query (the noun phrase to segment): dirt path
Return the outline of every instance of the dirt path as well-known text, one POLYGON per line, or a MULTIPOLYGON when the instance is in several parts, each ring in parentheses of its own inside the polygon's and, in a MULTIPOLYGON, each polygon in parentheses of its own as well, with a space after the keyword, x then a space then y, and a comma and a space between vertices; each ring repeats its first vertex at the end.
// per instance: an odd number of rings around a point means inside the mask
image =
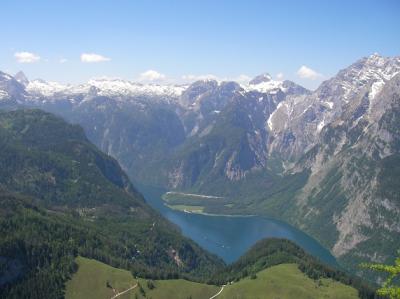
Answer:
POLYGON ((213 299, 220 295, 225 287, 227 285, 223 285, 221 288, 221 290, 216 294, 209 298, 209 299, 213 299))
POLYGON ((135 285, 131 287, 124 291, 120 292, 116 294, 112 297, 110 298, 113 299, 114 299, 124 294, 133 289, 137 287, 138 284, 135 284, 135 285))

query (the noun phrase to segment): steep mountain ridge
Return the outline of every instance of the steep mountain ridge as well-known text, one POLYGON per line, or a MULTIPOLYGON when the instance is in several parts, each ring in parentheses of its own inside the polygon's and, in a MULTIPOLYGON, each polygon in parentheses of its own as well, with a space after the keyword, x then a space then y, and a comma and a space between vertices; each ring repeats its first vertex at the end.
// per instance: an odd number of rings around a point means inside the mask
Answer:
POLYGON ((349 113, 349 110, 353 111, 354 117, 359 118, 366 113, 368 109, 364 111, 361 106, 358 110, 352 109, 352 105, 357 105, 360 97, 363 93, 368 92, 368 98, 364 100, 364 104, 368 105, 373 102, 377 94, 390 79, 400 72, 400 57, 385 58, 375 54, 362 59, 345 69, 340 71, 335 77, 323 82, 317 90, 310 95, 299 97, 292 97, 280 105, 277 109, 271 116, 268 122, 269 127, 274 137, 270 145, 270 151, 278 153, 283 156, 285 160, 296 160, 314 145, 323 127, 336 120, 344 113, 349 113), (287 136, 290 136, 289 143, 287 136))
POLYGON ((370 92, 366 92, 353 103, 352 108, 347 107, 342 116, 324 128, 321 133, 320 140, 309 153, 296 167, 307 168, 312 171, 306 184, 297 198, 297 223, 310 230, 321 239, 323 233, 320 224, 325 222, 327 230, 337 235, 333 236, 329 245, 336 256, 354 264, 366 257, 373 260, 382 261, 389 257, 390 248, 396 248, 400 246, 398 237, 400 233, 398 188, 396 182, 400 168, 399 159, 399 136, 400 74, 399 73, 383 86, 380 92, 375 95, 375 100, 370 107, 365 107, 365 102, 370 96, 370 92), (360 116, 356 113, 362 108, 366 113, 360 116), (377 250, 378 242, 381 249, 377 250))

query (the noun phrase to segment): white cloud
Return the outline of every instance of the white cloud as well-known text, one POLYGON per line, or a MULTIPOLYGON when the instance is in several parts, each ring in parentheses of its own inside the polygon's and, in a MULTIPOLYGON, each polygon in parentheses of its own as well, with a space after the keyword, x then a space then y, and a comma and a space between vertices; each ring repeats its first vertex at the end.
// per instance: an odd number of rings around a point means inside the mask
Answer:
POLYGON ((280 81, 284 79, 284 74, 281 72, 276 75, 277 80, 281 80, 280 81))
POLYGON ((154 70, 148 70, 140 74, 139 79, 139 81, 152 82, 158 81, 162 81, 166 79, 166 77, 165 75, 154 70))
POLYGON ((315 80, 323 77, 322 74, 321 74, 314 70, 304 65, 302 66, 301 66, 297 72, 297 74, 300 78, 305 79, 315 80))
POLYGON ((62 58, 59 60, 59 64, 60 62, 62 64, 67 62, 68 60, 66 58, 62 58))
POLYGON ((16 57, 17 62, 22 63, 34 63, 40 60, 40 56, 36 55, 36 54, 28 52, 16 52, 14 55, 15 59, 16 57))
POLYGON ((87 63, 95 63, 108 61, 112 60, 109 58, 98 54, 92 53, 82 53, 80 57, 82 62, 87 63))

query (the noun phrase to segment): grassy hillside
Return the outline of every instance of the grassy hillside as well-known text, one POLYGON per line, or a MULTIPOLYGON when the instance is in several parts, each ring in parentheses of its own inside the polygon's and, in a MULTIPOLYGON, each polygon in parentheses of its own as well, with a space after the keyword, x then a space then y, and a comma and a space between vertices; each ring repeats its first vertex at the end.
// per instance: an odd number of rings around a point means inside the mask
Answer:
POLYGON ((358 298, 357 290, 351 287, 335 281, 331 279, 326 279, 312 280, 299 270, 296 264, 281 264, 256 273, 256 278, 246 278, 225 288, 218 299, 248 299, 252 298, 272 299, 276 298, 285 299, 298 298, 296 299, 321 298, 332 298, 343 299, 358 298))
MULTIPOLYGON (((330 268, 304 252, 301 248, 289 241, 278 239, 265 239, 256 244, 236 262, 210 277, 208 284, 195 283, 184 280, 152 280, 149 286, 149 281, 141 278, 134 280, 127 271, 118 283, 121 287, 118 292, 138 282, 147 297, 155 299, 198 298, 209 298, 221 290, 221 285, 226 285, 218 298, 296 298, 341 298, 375 298, 374 293, 369 286, 341 271, 330 268)), ((85 281, 96 284, 95 288, 104 293, 110 294, 105 285, 108 280, 113 287, 117 284, 115 271, 121 271, 98 262, 78 257, 79 270, 67 285, 67 293, 76 296, 71 298, 91 298, 87 292, 85 281)), ((136 291, 138 298, 144 298, 143 291, 141 296, 139 287, 129 292, 133 297, 136 291)))
POLYGON ((66 299, 92 299, 110 298, 114 295, 113 288, 120 292, 125 290, 139 282, 139 286, 119 297, 122 299, 135 298, 135 294, 139 298, 144 298, 140 291, 140 285, 148 298, 159 299, 186 299, 190 297, 196 299, 208 298, 217 293, 220 288, 216 286, 202 284, 180 279, 170 280, 158 280, 152 281, 154 288, 150 290, 148 286, 148 281, 144 279, 135 279, 129 271, 119 269, 111 267, 103 263, 94 260, 78 257, 77 262, 79 268, 77 272, 66 285, 66 299), (111 287, 107 287, 107 281, 111 287))
POLYGON ((269 238, 259 241, 254 245, 242 256, 235 262, 214 275, 209 282, 220 285, 228 283, 233 281, 237 282, 247 277, 255 277, 259 272, 281 264, 296 264, 298 269, 309 278, 314 281, 329 279, 358 290, 358 294, 360 298, 370 299, 375 298, 373 288, 362 280, 351 275, 343 271, 324 264, 321 261, 305 252, 305 251, 294 243, 288 240, 273 238, 269 238))
MULTIPOLYGON (((79 268, 77 272, 67 284, 66 291, 66 299, 73 299, 110 298, 114 295, 113 288, 120 292, 129 288, 137 283, 144 289, 145 298, 141 292, 139 286, 118 298, 184 299, 190 298, 197 299, 207 299, 219 292, 221 288, 217 286, 195 283, 184 280, 175 280, 151 281, 155 288, 149 289, 147 280, 134 278, 128 271, 117 269, 96 261, 84 258, 78 256, 77 261, 79 268), (107 282, 112 287, 107 287, 107 282)), ((330 279, 312 280, 299 270, 297 264, 282 264, 258 272, 254 278, 247 277, 226 287, 217 298, 237 299, 274 298, 284 299, 289 298, 337 298, 343 299, 358 298, 357 290, 353 288, 330 279)))
MULTIPOLYGON (((71 280, 67 282, 66 289, 65 298, 68 299, 102 298, 109 298, 114 295, 113 288, 119 291, 125 290, 136 284, 137 282, 129 271, 112 267, 98 261, 81 257, 77 257, 76 262, 79 268, 78 272, 74 274, 71 280), (107 281, 111 287, 107 287, 107 281)), ((133 298, 133 296, 125 296, 125 298, 133 298)))

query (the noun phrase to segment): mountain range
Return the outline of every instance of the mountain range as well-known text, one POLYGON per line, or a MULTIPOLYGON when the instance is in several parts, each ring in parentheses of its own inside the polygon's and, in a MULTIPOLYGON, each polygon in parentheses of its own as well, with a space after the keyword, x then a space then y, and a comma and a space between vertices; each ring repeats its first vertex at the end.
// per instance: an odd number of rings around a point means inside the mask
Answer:
POLYGON ((146 293, 159 299, 182 297, 206 298, 236 281, 235 287, 228 287, 224 297, 230 298, 237 288, 243 290, 250 275, 254 286, 263 288, 270 277, 289 275, 291 288, 287 289, 287 279, 279 278, 279 287, 273 286, 272 292, 292 293, 292 289, 300 289, 304 297, 324 293, 345 298, 373 298, 374 290, 362 281, 339 269, 334 269, 322 263, 290 241, 278 239, 268 239, 259 242, 237 262, 228 267, 218 258, 206 252, 192 241, 182 236, 178 229, 146 204, 145 200, 133 186, 115 159, 99 151, 86 137, 81 126, 68 124, 61 118, 37 109, 19 109, 11 112, 0 111, 0 146, 2 153, 0 157, 1 170, 0 189, 0 298, 107 298, 129 285, 128 291, 134 289, 141 283, 148 286, 145 291, 142 285, 134 297, 149 298, 146 293))
POLYGON ((60 115, 70 122, 81 125, 90 141, 119 162, 135 185, 157 186, 169 190, 221 197, 223 200, 202 202, 191 199, 186 204, 204 205, 204 212, 216 214, 257 214, 281 219, 294 225, 315 237, 336 256, 342 265, 360 274, 359 262, 368 260, 378 262, 392 261, 400 244, 400 154, 400 57, 384 57, 374 54, 359 60, 324 82, 313 92, 290 81, 274 81, 267 73, 257 76, 247 84, 203 80, 187 85, 146 85, 118 79, 99 78, 80 85, 67 85, 39 80, 29 81, 22 72, 14 76, 0 72, 0 108, 11 110, 18 108, 38 108, 60 115))

